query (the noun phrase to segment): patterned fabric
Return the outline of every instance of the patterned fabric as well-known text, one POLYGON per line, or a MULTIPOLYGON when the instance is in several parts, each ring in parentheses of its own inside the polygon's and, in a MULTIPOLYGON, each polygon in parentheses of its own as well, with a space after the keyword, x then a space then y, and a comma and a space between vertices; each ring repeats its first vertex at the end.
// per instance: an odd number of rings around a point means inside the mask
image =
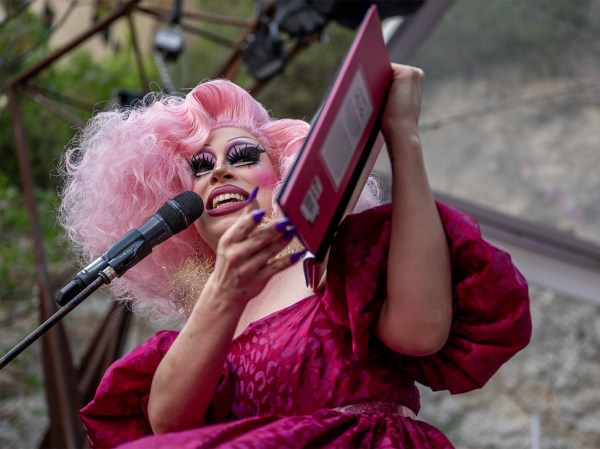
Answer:
POLYGON ((390 351, 370 332, 386 294, 386 271, 390 232, 390 206, 386 205, 347 218, 341 226, 333 244, 328 265, 327 285, 323 294, 311 296, 253 323, 235 339, 227 359, 207 417, 209 425, 187 431, 153 436, 148 422, 146 408, 153 373, 177 335, 175 331, 159 332, 110 367, 100 385, 93 401, 81 411, 92 448, 113 447, 126 442, 123 448, 199 448, 218 447, 261 448, 340 447, 404 448, 453 447, 441 432, 428 424, 394 412, 359 407, 361 414, 343 406, 365 403, 386 403, 409 408, 416 414, 420 406, 416 381, 433 389, 460 393, 482 387, 503 363, 528 343, 531 331, 527 284, 506 253, 485 242, 475 221, 454 209, 438 204, 451 252, 454 308, 451 334, 445 346, 436 354, 425 357, 410 357, 390 351))

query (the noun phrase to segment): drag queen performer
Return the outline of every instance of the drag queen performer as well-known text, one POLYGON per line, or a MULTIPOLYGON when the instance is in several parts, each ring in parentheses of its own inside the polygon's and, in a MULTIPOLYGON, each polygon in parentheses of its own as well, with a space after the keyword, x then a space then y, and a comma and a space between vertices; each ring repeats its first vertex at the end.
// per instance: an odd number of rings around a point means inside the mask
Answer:
POLYGON ((113 364, 107 371, 92 402, 80 412, 92 447, 163 448, 253 447, 258 448, 441 448, 453 446, 439 430, 417 419, 420 405, 416 383, 457 394, 482 387, 501 365, 528 343, 531 330, 527 285, 507 254, 483 241, 474 219, 433 200, 424 167, 418 127, 424 76, 420 69, 394 64, 392 84, 381 123, 393 169, 392 203, 377 206, 371 189, 364 193, 356 211, 340 225, 330 250, 323 286, 315 291, 306 287, 300 259, 303 253, 292 227, 273 206, 273 195, 308 131, 308 124, 297 120, 275 120, 246 92, 224 79, 200 84, 185 96, 160 98, 129 111, 114 111, 96 114, 63 160, 67 178, 61 212, 62 223, 88 263, 119 237, 147 220, 165 201, 185 190, 194 190, 203 198, 207 210, 191 227, 156 247, 150 256, 112 284, 116 296, 130 299, 136 311, 183 318, 180 330, 161 331, 113 364))

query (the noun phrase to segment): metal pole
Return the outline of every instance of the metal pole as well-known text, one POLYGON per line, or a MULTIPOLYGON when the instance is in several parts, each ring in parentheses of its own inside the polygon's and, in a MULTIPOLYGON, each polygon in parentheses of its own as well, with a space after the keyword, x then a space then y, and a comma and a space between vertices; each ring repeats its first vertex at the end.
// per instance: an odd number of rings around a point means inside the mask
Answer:
MULTIPOLYGON (((76 449, 81 447, 83 442, 83 428, 78 418, 79 399, 77 389, 77 379, 68 342, 63 326, 59 323, 56 327, 47 332, 42 339, 42 353, 48 410, 51 424, 51 442, 54 447, 72 448, 76 449)), ((33 188, 34 184, 26 148, 24 131, 20 107, 15 86, 11 85, 7 90, 7 95, 11 112, 12 124, 26 206, 29 214, 40 299, 40 313, 42 322, 55 312, 57 307, 54 301, 50 279, 48 275, 41 228, 37 212, 33 188)))
POLYGON ((438 21, 444 16, 449 8, 454 4, 455 0, 427 0, 414 14, 409 16, 404 19, 394 34, 386 42, 392 62, 405 63, 409 59, 437 25, 438 21))
POLYGON ((137 39, 137 34, 134 21, 130 9, 127 14, 127 18, 129 25, 131 37, 139 75, 143 90, 149 89, 149 83, 145 71, 143 64, 143 60, 140 49, 139 43, 137 39))

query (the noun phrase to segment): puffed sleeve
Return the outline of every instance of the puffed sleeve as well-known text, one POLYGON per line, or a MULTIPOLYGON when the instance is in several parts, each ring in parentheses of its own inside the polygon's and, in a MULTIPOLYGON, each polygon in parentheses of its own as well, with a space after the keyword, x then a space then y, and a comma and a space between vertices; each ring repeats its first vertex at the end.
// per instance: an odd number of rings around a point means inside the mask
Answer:
MULTIPOLYGON (((453 319, 448 341, 438 353, 424 357, 411 357, 394 353, 390 355, 404 374, 435 390, 448 390, 453 393, 466 392, 483 386, 499 367, 529 342, 531 331, 527 282, 513 264, 508 254, 485 241, 475 220, 465 214, 438 202, 437 206, 445 231, 450 251, 452 275, 453 319)), ((372 329, 386 295, 387 259, 390 236, 391 205, 384 205, 366 212, 348 217, 340 227, 333 243, 328 264, 327 285, 323 299, 330 318, 339 325, 350 330, 353 353, 362 358, 366 357, 370 348, 375 347, 372 329)))
MULTIPOLYGON (((104 375, 92 401, 79 412, 87 433, 91 449, 104 448, 111 448, 153 433, 148 419, 147 408, 152 379, 159 364, 179 333, 175 331, 159 331, 139 346, 112 364, 104 375)), ((206 413, 206 422, 210 424, 227 420, 230 412, 230 394, 231 390, 227 364, 225 363, 212 401, 206 413)))
POLYGON ((80 411, 80 416, 86 429, 91 448, 108 448, 152 434, 147 414, 147 407, 150 389, 154 374, 160 362, 178 334, 174 331, 160 331, 111 365, 104 375, 92 401, 80 411))

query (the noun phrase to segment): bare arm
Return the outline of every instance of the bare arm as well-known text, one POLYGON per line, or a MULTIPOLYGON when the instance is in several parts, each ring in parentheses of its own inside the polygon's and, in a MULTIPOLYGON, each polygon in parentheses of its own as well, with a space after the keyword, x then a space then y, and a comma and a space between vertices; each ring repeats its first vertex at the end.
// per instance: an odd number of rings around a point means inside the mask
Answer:
POLYGON ((247 210, 245 214, 220 238, 214 271, 202 292, 186 324, 159 365, 153 379, 148 406, 149 421, 155 434, 183 430, 204 425, 206 412, 214 394, 225 359, 230 349, 236 327, 247 303, 262 290, 272 275, 290 266, 289 258, 267 262, 287 244, 282 235, 271 226, 261 231, 255 231, 257 224, 251 217, 251 210, 247 210))
POLYGON ((437 352, 447 341, 452 318, 451 287, 449 253, 446 239, 429 184, 425 170, 418 127, 424 74, 420 69, 393 64, 393 79, 382 121, 382 128, 392 163, 392 224, 387 281, 388 298, 383 304, 376 331, 380 339, 394 351, 409 355, 422 356, 437 352))

